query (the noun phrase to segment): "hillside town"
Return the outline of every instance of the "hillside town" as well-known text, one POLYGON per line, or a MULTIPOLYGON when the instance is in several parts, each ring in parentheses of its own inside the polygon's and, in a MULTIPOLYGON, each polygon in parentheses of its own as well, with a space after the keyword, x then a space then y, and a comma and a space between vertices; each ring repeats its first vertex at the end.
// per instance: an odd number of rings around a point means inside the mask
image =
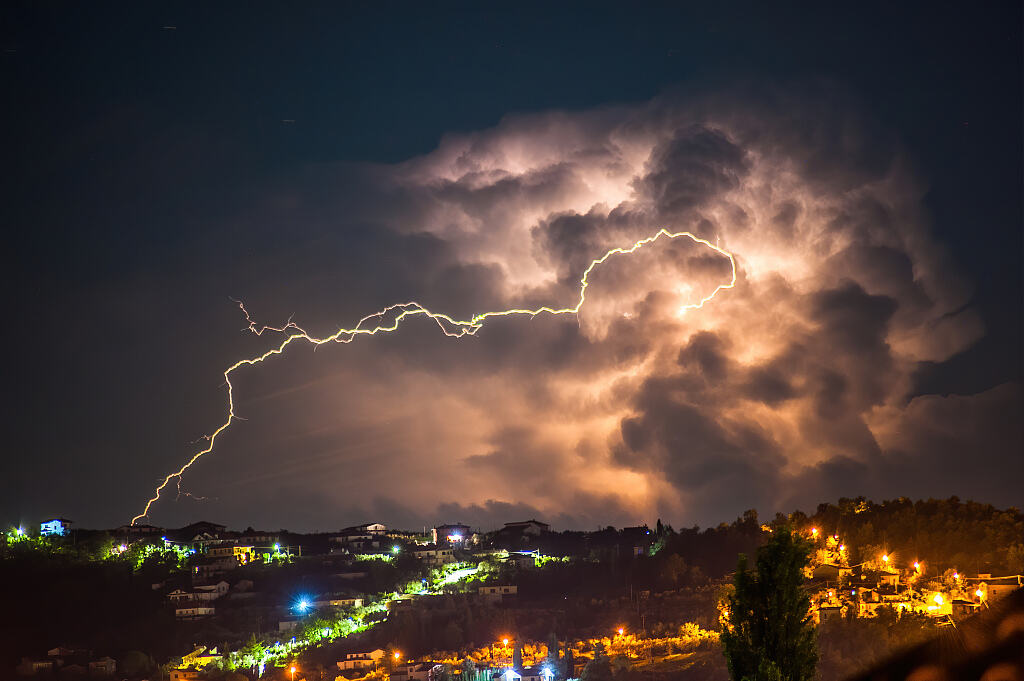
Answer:
MULTIPOLYGON (((377 521, 316 534, 248 529, 237 531, 206 520, 175 529, 147 525, 123 526, 107 531, 84 530, 65 518, 50 518, 31 528, 13 528, 4 534, 4 560, 32 550, 125 567, 137 588, 150 594, 138 603, 158 632, 150 649, 127 649, 109 642, 106 648, 67 637, 16 651, 18 676, 43 678, 216 679, 233 672, 244 678, 289 679, 393 679, 397 681, 492 681, 547 681, 579 678, 587 665, 607 658, 624 670, 704 669, 711 679, 720 633, 729 623, 730 563, 777 531, 796 531, 814 547, 804 573, 811 598, 810 618, 821 627, 854 620, 905 619, 933 629, 956 625, 1024 586, 1024 574, 975 570, 913 555, 908 546, 854 545, 835 527, 798 513, 763 524, 752 511, 734 523, 700 532, 642 525, 585 532, 559 532, 537 519, 509 522, 490 532, 453 521, 417 531, 397 530, 377 521)), ((1016 561, 1020 549, 1013 543, 1006 555, 1016 561)))

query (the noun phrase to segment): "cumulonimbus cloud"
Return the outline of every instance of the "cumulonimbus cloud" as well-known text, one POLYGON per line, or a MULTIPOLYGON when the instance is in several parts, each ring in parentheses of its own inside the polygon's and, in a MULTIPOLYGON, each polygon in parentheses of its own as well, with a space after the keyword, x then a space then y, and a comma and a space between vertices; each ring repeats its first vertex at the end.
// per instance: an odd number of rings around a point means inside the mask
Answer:
MULTIPOLYGON (((958 474, 950 467, 970 441, 996 455, 1021 447, 1020 430, 996 416, 1021 400, 1019 386, 1003 386, 978 396, 914 396, 914 372, 922 362, 941 362, 972 345, 984 332, 980 318, 966 305, 972 291, 944 249, 929 236, 921 183, 898 144, 869 122, 840 90, 820 85, 793 90, 763 89, 695 97, 668 95, 633 106, 509 116, 493 129, 444 137, 435 152, 399 164, 357 170, 374 200, 353 200, 344 210, 394 235, 429 245, 407 280, 409 297, 457 314, 514 306, 573 304, 580 274, 594 257, 665 228, 690 231, 735 255, 737 282, 700 309, 684 309, 730 277, 729 260, 694 242, 659 242, 628 258, 612 259, 595 272, 580 318, 493 319, 474 339, 435 341, 414 330, 349 348, 337 384, 320 386, 322 401, 343 385, 370 384, 336 425, 341 439, 347 423, 387 423, 397 413, 416 427, 392 436, 381 456, 392 463, 386 493, 354 474, 345 488, 346 504, 370 509, 384 496, 426 516, 438 509, 487 516, 496 508, 533 509, 539 514, 590 524, 605 509, 608 522, 664 517, 709 522, 753 506, 768 510, 843 494, 954 493, 958 474)), ((972 493, 985 497, 981 478, 972 493)))

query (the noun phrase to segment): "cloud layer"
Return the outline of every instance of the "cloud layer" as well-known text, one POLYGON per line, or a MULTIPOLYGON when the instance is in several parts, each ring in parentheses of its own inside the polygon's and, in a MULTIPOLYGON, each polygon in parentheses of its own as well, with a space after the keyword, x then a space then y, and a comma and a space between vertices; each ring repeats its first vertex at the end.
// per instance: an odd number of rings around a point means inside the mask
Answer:
POLYGON ((491 130, 446 136, 433 153, 397 165, 315 170, 295 183, 302 190, 267 202, 261 220, 304 224, 296 246, 238 266, 237 282, 248 282, 246 270, 275 271, 274 288, 250 286, 249 304, 267 318, 285 309, 324 332, 384 305, 408 298, 457 316, 512 307, 571 306, 578 298, 580 274, 594 258, 663 229, 689 231, 735 255, 737 282, 699 309, 685 309, 730 279, 729 259, 688 239, 657 242, 630 256, 611 259, 594 271, 580 316, 491 319, 476 337, 452 341, 430 324, 411 320, 398 333, 331 348, 305 349, 237 380, 240 411, 248 418, 188 485, 221 491, 226 509, 244 507, 244 486, 266 489, 272 479, 283 501, 308 510, 311 526, 325 507, 353 522, 376 514, 392 524, 460 520, 488 525, 532 513, 572 527, 668 518, 685 524, 718 522, 754 506, 766 512, 846 495, 953 494, 986 498, 985 466, 1023 470, 1012 454, 1022 449, 1021 428, 1009 415, 1022 403, 1019 385, 1004 385, 975 396, 915 395, 914 374, 921 362, 942 362, 973 344, 985 331, 968 303, 971 291, 946 252, 928 236, 920 185, 897 144, 863 118, 843 93, 817 85, 795 93, 767 89, 695 98, 667 95, 640 105, 510 116, 491 130), (252 468, 245 476, 229 475, 243 453, 252 468), (301 273, 288 272, 282 261, 301 263, 301 273))

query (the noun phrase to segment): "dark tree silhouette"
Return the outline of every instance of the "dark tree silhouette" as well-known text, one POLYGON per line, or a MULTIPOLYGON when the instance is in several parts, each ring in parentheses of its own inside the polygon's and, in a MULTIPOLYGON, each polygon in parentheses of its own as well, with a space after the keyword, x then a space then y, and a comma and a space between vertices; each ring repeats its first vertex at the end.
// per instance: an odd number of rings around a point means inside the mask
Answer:
POLYGON ((731 676, 735 681, 809 681, 814 677, 817 660, 816 636, 810 614, 810 600, 803 587, 804 580, 802 570, 807 563, 812 547, 808 541, 785 526, 776 528, 768 542, 757 550, 756 571, 748 570, 747 557, 741 554, 734 580, 735 591, 728 601, 728 624, 722 636, 723 649, 731 676))

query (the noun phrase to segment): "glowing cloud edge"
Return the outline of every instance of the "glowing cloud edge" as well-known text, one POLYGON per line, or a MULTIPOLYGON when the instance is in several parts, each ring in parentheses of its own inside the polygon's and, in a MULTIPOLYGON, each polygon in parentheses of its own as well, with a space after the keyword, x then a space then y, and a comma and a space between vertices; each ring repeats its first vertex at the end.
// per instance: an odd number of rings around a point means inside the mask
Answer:
POLYGON ((435 321, 446 336, 458 338, 468 335, 474 335, 481 329, 488 318, 517 315, 527 315, 531 318, 543 313, 554 315, 577 314, 586 300, 585 294, 589 284, 589 275, 596 267, 615 255, 628 255, 664 236, 669 240, 685 237, 716 252, 730 260, 731 276, 729 283, 718 285, 713 291, 698 302, 681 306, 681 310, 700 309, 721 291, 735 286, 737 276, 734 255, 720 247, 687 231, 671 232, 663 228, 655 234, 640 240, 630 246, 611 249, 599 258, 593 260, 581 276, 579 298, 575 306, 563 308, 542 307, 534 309, 512 309, 479 313, 464 321, 454 319, 447 314, 433 312, 414 301, 390 305, 377 312, 365 316, 351 329, 342 328, 323 338, 314 337, 290 320, 282 327, 259 326, 254 322, 241 301, 235 301, 245 316, 250 331, 259 336, 268 331, 287 333, 291 331, 278 346, 256 356, 239 360, 222 372, 228 389, 228 418, 215 430, 204 438, 208 443, 207 447, 197 452, 179 469, 167 475, 156 489, 141 513, 132 518, 131 525, 148 516, 151 506, 161 498, 161 493, 173 479, 177 478, 179 494, 182 475, 201 457, 212 452, 218 436, 226 430, 235 419, 233 386, 229 376, 240 367, 258 364, 275 355, 282 354, 292 342, 301 339, 317 347, 330 342, 349 343, 359 336, 393 332, 397 330, 403 319, 421 314, 435 321), (377 324, 371 328, 362 328, 371 319, 381 319, 393 311, 399 311, 390 324, 377 324))

